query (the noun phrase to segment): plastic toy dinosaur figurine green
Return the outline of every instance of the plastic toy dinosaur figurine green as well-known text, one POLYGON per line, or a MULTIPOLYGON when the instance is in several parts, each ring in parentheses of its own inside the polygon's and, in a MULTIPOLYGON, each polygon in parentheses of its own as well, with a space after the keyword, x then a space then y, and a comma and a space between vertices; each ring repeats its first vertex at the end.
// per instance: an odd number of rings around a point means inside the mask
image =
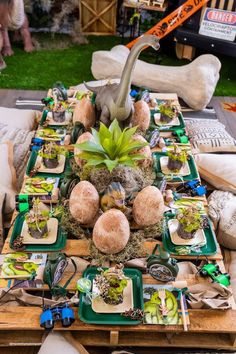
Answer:
POLYGON ((98 111, 101 112, 100 119, 105 125, 109 125, 111 120, 112 121, 116 118, 119 122, 123 122, 123 125, 128 125, 134 109, 130 94, 132 75, 135 65, 137 59, 142 50, 147 46, 152 46, 156 51, 160 47, 158 38, 152 34, 144 36, 135 44, 130 52, 123 70, 121 80, 119 84, 108 84, 104 86, 96 87, 91 87, 85 83, 86 88, 96 94, 96 99, 95 103, 98 111))

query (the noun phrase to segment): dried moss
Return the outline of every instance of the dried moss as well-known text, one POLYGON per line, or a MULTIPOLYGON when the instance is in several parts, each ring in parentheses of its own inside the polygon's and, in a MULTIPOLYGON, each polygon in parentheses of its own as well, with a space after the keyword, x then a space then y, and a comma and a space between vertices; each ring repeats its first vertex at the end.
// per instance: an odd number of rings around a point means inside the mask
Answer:
POLYGON ((63 206, 63 211, 61 220, 61 224, 64 229, 68 232, 69 236, 74 238, 81 239, 86 239, 91 238, 91 231, 87 228, 82 228, 78 222, 72 217, 67 206, 65 206, 64 208, 63 206))
POLYGON ((155 178, 155 177, 151 169, 143 170, 140 168, 133 168, 121 165, 119 165, 110 173, 107 169, 103 168, 101 169, 97 169, 93 168, 90 173, 89 178, 90 182, 95 186, 99 193, 103 193, 108 186, 112 182, 118 182, 122 185, 126 192, 126 197, 131 198, 132 194, 143 189, 145 187, 152 184, 155 178))

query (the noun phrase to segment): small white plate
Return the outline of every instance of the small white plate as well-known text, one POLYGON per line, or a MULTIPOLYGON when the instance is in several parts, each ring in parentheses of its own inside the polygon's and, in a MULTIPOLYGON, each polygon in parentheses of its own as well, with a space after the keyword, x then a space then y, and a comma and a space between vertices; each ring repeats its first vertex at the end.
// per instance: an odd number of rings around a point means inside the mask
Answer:
POLYGON ((186 176, 190 175, 191 172, 189 167, 188 160, 177 173, 172 171, 168 168, 168 161, 169 157, 167 156, 162 156, 161 158, 160 156, 160 160, 161 172, 162 170, 163 174, 170 175, 170 174, 178 176, 186 176))
POLYGON ((168 122, 163 122, 160 120, 161 116, 161 114, 159 113, 155 113, 154 116, 154 120, 156 125, 163 126, 178 126, 180 125, 180 121, 178 117, 179 116, 174 117, 171 121, 167 123, 168 122))
POLYGON ((54 125, 61 126, 68 125, 70 122, 72 118, 72 114, 73 113, 65 111, 65 121, 63 122, 57 122, 53 119, 52 114, 52 112, 48 112, 46 120, 48 125, 51 126, 49 125, 54 125))
POLYGON ((37 172, 59 174, 63 172, 64 170, 66 158, 64 155, 59 155, 59 163, 57 167, 55 168, 49 169, 51 168, 46 168, 43 163, 43 158, 41 156, 37 156, 37 158, 35 163, 35 167, 36 169, 38 165, 39 167, 40 165, 39 169, 37 169, 37 172))
POLYGON ((206 243, 206 239, 205 235, 204 230, 200 229, 197 231, 192 239, 184 239, 179 236, 177 231, 178 229, 179 223, 177 219, 172 219, 168 221, 168 226, 171 240, 173 244, 180 246, 189 246, 201 244, 201 246, 205 245, 206 243))
MULTIPOLYGON (((127 279, 127 286, 124 290, 124 300, 121 304, 117 305, 110 305, 105 303, 101 297, 95 297, 92 301, 92 308, 94 312, 99 313, 123 313, 128 310, 134 306, 133 301, 133 286, 132 281, 131 279, 127 279)), ((99 294, 99 292, 94 280, 93 281, 93 290, 92 290, 94 294, 99 294)))
POLYGON ((33 238, 29 233, 28 230, 28 226, 26 222, 25 220, 22 227, 21 236, 23 236, 23 244, 53 244, 55 243, 57 239, 58 229, 58 219, 54 218, 50 218, 47 223, 48 229, 48 236, 44 238, 38 239, 33 238))

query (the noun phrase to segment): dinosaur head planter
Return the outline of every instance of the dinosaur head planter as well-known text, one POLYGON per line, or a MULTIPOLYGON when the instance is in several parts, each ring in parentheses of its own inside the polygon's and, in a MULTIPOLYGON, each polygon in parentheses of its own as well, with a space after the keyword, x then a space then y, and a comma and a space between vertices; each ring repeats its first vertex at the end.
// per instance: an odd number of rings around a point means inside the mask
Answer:
POLYGON ((156 50, 160 48, 158 37, 151 35, 145 35, 134 45, 130 52, 128 56, 122 73, 121 80, 119 84, 113 84, 97 87, 91 87, 85 84, 88 90, 96 93, 96 109, 101 112, 100 119, 104 124, 109 125, 110 121, 113 121, 115 118, 124 125, 128 124, 133 112, 133 104, 130 95, 132 76, 137 58, 143 49, 147 46, 152 46, 156 50))

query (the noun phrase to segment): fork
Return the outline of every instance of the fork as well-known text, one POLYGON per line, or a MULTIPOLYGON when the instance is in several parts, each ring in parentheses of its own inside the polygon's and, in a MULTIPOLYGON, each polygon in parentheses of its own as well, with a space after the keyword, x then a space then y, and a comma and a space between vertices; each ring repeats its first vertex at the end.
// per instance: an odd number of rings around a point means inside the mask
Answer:
POLYGON ((161 301, 161 305, 160 307, 162 314, 162 316, 167 316, 167 312, 168 312, 165 302, 166 296, 165 289, 161 289, 158 291, 158 295, 161 301))

